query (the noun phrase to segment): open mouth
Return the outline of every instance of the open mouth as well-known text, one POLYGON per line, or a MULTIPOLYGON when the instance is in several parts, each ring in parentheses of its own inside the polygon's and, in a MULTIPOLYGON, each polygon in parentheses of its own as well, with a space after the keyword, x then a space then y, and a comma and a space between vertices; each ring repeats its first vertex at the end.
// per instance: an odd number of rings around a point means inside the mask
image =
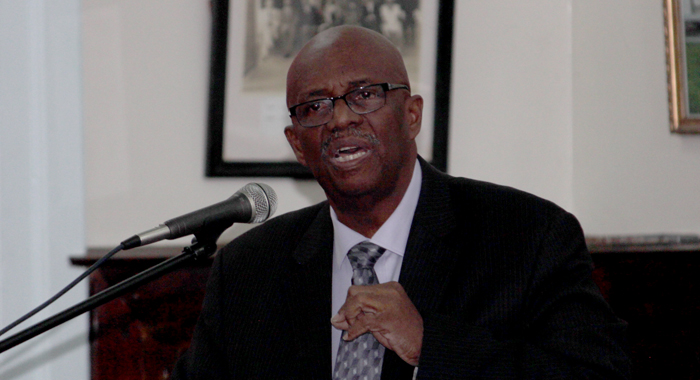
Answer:
POLYGON ((359 158, 367 154, 368 152, 367 150, 357 146, 349 146, 347 147, 343 147, 337 150, 334 156, 335 159, 340 162, 346 162, 354 160, 359 158))

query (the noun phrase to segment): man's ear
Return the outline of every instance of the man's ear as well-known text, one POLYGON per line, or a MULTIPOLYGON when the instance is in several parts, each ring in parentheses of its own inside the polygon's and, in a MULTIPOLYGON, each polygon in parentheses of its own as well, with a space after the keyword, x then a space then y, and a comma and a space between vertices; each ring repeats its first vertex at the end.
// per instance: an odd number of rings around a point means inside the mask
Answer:
POLYGON ((420 131, 422 121, 423 99, 420 95, 414 95, 407 99, 406 106, 406 125, 408 126, 408 130, 409 136, 412 140, 416 138, 420 131))
POLYGON ((298 162, 303 166, 307 166, 301 147, 300 141, 296 134, 296 130, 293 125, 289 125, 284 128, 285 135, 290 145, 293 150, 298 162))

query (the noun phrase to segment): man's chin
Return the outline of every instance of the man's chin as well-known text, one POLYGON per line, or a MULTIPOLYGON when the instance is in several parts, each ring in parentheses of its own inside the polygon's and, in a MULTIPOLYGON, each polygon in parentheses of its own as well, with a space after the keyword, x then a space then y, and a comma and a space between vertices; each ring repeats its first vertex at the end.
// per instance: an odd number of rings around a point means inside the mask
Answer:
MULTIPOLYGON (((313 170, 314 176, 329 197, 337 197, 354 198, 372 194, 385 186, 386 178, 382 178, 380 166, 378 163, 372 163, 370 159, 361 164, 348 168, 339 169, 338 167, 328 164, 324 167, 320 167, 313 170)), ((341 199, 336 200, 341 202, 341 199)))
POLYGON ((354 176, 350 176, 340 179, 335 178, 332 182, 332 186, 334 195, 350 200, 381 193, 385 184, 381 177, 372 172, 373 176, 366 173, 362 173, 354 176))

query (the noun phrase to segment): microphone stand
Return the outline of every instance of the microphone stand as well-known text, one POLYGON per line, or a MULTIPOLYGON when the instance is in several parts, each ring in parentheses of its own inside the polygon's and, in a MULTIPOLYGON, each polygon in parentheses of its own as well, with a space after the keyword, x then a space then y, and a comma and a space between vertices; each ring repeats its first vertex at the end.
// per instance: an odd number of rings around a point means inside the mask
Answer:
POLYGON ((140 286, 175 270, 191 261, 202 260, 207 258, 217 251, 216 241, 226 228, 218 229, 213 232, 206 232, 196 233, 191 245, 183 249, 182 253, 150 268, 94 295, 84 301, 22 331, 0 342, 0 353, 1 353, 78 316, 83 313, 91 310, 135 289, 140 286))

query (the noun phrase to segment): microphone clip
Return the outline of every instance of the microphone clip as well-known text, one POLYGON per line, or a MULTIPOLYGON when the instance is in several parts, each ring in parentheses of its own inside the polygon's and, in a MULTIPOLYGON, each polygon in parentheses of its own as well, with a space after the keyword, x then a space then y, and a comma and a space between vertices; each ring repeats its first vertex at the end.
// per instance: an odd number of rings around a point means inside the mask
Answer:
POLYGON ((218 228, 214 227, 200 231, 195 233, 191 245, 184 248, 183 251, 193 256, 195 261, 206 259, 216 252, 218 248, 217 246, 217 242, 220 236, 231 225, 229 225, 218 228))

